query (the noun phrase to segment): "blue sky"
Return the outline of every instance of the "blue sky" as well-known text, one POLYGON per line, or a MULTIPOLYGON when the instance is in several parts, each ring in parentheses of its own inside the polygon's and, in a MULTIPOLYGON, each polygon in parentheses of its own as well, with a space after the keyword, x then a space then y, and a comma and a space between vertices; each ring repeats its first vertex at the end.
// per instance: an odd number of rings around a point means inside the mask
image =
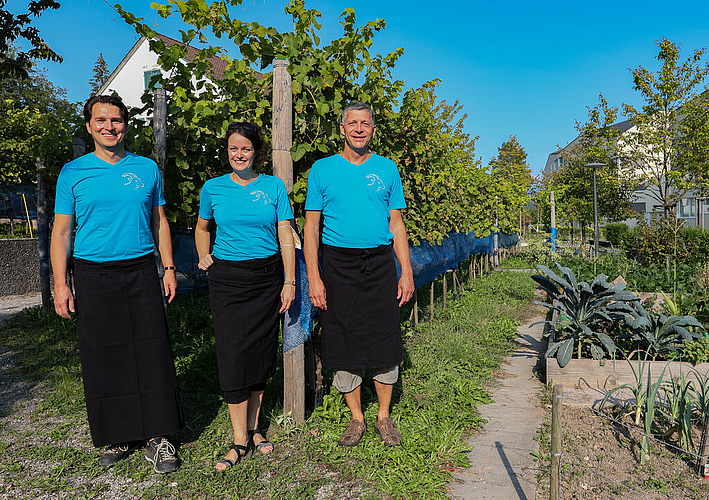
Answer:
MULTIPOLYGON (((595 105, 601 92, 614 107, 624 102, 641 107, 640 96, 633 90, 629 68, 657 69, 655 41, 664 36, 681 45, 683 59, 695 49, 709 45, 709 2, 684 1, 675 4, 650 0, 641 3, 610 1, 585 2, 530 1, 484 2, 475 1, 367 0, 356 3, 333 0, 306 0, 306 7, 322 11, 320 38, 325 42, 342 34, 338 16, 346 7, 353 7, 360 23, 379 18, 385 19, 388 27, 377 35, 372 50, 384 54, 402 46, 405 51, 393 73, 410 89, 437 77, 442 80, 437 95, 451 102, 458 98, 468 115, 465 131, 478 138, 476 152, 486 166, 498 147, 513 134, 525 148, 534 174, 542 170, 548 154, 575 137, 574 122, 586 120, 586 107, 595 105)), ((103 0, 63 0, 60 10, 45 12, 35 23, 50 46, 64 57, 63 64, 45 64, 50 81, 67 89, 69 99, 82 101, 88 96, 91 71, 100 52, 112 71, 139 37, 103 0)), ((292 27, 291 18, 284 13, 284 0, 245 0, 241 6, 233 8, 232 16, 286 30, 292 27)), ((166 35, 179 39, 178 29, 185 27, 178 19, 162 20, 150 6, 151 1, 125 0, 120 4, 166 35)), ((5 7, 14 13, 25 12, 27 1, 10 0, 5 7)))

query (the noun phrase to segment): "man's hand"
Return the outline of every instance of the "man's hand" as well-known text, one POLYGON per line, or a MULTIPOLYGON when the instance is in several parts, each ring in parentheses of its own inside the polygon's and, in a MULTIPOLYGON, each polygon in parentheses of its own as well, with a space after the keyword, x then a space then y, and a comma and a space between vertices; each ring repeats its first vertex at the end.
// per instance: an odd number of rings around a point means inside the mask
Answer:
POLYGON ((411 299, 415 290, 413 278, 411 275, 404 274, 402 273, 398 283, 398 288, 397 299, 399 299, 399 307, 401 307, 407 302, 411 299))
POLYGON ((309 294, 312 304, 316 307, 322 310, 327 310, 326 296, 326 292, 324 284, 320 278, 312 276, 314 277, 309 277, 309 294))
POLYGON ((165 270, 163 281, 165 296, 168 297, 168 303, 172 302, 175 296, 177 288, 177 283, 175 270, 169 269, 171 270, 165 270))
POLYGON ((65 284, 63 285, 56 285, 54 288, 54 300, 55 310, 58 315, 64 318, 71 318, 71 313, 75 313, 75 308, 74 297, 69 287, 65 284))

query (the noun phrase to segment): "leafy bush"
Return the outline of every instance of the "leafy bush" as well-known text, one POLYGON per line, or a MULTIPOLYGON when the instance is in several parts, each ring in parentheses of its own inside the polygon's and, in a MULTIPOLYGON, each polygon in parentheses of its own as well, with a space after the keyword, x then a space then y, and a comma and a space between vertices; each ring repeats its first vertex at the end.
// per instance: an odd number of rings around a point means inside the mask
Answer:
POLYGON ((605 239, 611 242, 614 247, 621 247, 624 241, 628 241, 634 238, 633 230, 626 224, 622 223, 609 223, 603 228, 605 239))
POLYGON ((697 340, 703 337, 704 326, 693 316, 685 316, 657 314, 648 311, 638 302, 633 304, 634 310, 626 319, 626 323, 632 333, 632 339, 640 342, 641 348, 654 360, 661 356, 666 359, 671 358, 673 354, 682 351, 685 343, 697 340))
POLYGON ((709 339, 705 335, 698 339, 688 342, 684 346, 684 359, 694 365, 695 365, 709 361, 709 339))
POLYGON ((678 263, 693 265, 705 262, 709 259, 709 232, 699 228, 684 228, 684 221, 676 219, 665 219, 655 220, 651 226, 645 223, 640 224, 637 242, 637 250, 640 261, 646 264, 662 264, 671 259, 678 263))
POLYGON ((579 282, 570 269, 557 264, 561 277, 545 266, 539 264, 538 269, 546 276, 536 275, 532 277, 546 293, 549 302, 534 301, 559 313, 558 321, 549 320, 545 321, 550 327, 544 335, 555 334, 555 341, 550 341, 545 357, 556 357, 559 366, 563 368, 571 359, 576 345, 580 359, 583 345, 587 345, 593 359, 604 359, 603 346, 611 355, 615 354, 616 346, 612 338, 602 330, 610 326, 613 321, 623 319, 634 310, 627 302, 638 301, 639 297, 625 289, 625 285, 621 283, 608 285, 605 275, 601 274, 596 277, 591 285, 583 281, 579 282))

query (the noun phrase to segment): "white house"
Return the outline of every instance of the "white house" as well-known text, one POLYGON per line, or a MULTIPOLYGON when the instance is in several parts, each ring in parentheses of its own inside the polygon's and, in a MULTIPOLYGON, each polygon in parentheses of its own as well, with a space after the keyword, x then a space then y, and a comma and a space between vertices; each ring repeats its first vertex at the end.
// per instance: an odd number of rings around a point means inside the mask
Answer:
MULTIPOLYGON (((686 227, 699 227, 709 228, 709 201, 700 196, 696 190, 689 190, 677 204, 675 212, 677 218, 686 221, 686 227)), ((634 193, 634 199, 632 203, 632 210, 643 216, 648 224, 652 219, 654 215, 662 215, 664 208, 658 204, 657 197, 652 196, 653 190, 657 192, 657 187, 650 185, 646 182, 639 182, 634 193)), ((564 163, 564 151, 576 144, 581 138, 577 137, 565 147, 549 154, 544 170, 547 175, 559 169, 564 163)), ((636 132, 636 127, 628 120, 611 125, 621 131, 622 136, 627 136, 636 132)), ((618 165, 619 170, 626 175, 634 175, 632 167, 618 165)), ((633 227, 636 223, 636 218, 623 221, 633 227)))
MULTIPOLYGON (((141 37, 134 45, 100 88, 96 94, 110 94, 115 91, 128 107, 142 107, 141 98, 145 92, 150 92, 149 83, 153 75, 161 72, 165 78, 169 78, 170 74, 160 69, 157 54, 150 50, 149 41, 146 37, 141 37)), ((182 62, 191 62, 197 55, 200 50, 161 34, 155 36, 169 46, 174 45, 182 45, 187 47, 187 60, 182 62)), ((228 62, 218 57, 213 57, 209 60, 213 66, 212 75, 218 79, 222 78, 228 62)))

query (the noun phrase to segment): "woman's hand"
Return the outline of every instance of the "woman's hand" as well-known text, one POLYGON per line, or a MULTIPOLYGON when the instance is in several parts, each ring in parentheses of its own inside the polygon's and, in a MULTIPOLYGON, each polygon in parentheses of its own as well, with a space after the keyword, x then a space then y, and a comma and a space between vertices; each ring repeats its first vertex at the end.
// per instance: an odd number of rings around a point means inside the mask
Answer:
POLYGON ((212 255, 208 253, 200 260, 198 264, 198 268, 206 271, 213 263, 212 255))
POLYGON ((291 306, 294 300, 295 296, 295 285, 286 283, 283 287, 281 293, 281 308, 279 309, 279 313, 285 313, 291 306))

